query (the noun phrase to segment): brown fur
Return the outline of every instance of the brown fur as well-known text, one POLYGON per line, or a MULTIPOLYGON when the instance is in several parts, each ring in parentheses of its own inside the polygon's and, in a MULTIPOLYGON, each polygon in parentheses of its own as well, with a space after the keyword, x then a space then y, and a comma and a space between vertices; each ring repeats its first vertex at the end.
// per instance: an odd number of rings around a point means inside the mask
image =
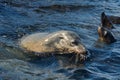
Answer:
POLYGON ((103 27, 98 27, 98 30, 99 40, 106 43, 112 43, 116 41, 116 40, 113 35, 112 32, 111 32, 107 29, 103 27))

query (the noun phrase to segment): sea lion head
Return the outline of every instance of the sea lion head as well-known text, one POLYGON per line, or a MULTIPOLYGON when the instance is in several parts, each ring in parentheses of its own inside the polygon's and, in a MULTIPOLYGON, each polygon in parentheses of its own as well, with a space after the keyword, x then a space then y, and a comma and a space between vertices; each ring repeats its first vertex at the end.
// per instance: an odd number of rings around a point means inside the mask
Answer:
POLYGON ((79 35, 78 36, 75 32, 69 31, 60 31, 58 32, 53 34, 50 38, 49 40, 48 38, 49 44, 50 45, 51 43, 52 48, 54 45, 54 49, 58 50, 55 52, 60 52, 60 54, 64 54, 75 53, 78 55, 79 54, 81 58, 81 59, 85 59, 86 53, 87 51, 85 47, 81 42, 79 35))
POLYGON ((71 53, 76 54, 81 57, 79 57, 77 58, 82 59, 82 60, 86 58, 86 53, 87 51, 85 47, 81 42, 79 35, 78 35, 74 32, 70 31, 66 31, 62 30, 63 31, 59 31, 51 33, 48 34, 43 37, 39 37, 41 36, 41 33, 36 33, 28 36, 22 39, 21 40, 21 44, 20 42, 21 47, 28 51, 33 52, 34 52, 38 55, 40 56, 43 53, 45 56, 49 54, 69 54, 71 53))
POLYGON ((99 40, 106 43, 112 43, 116 41, 116 40, 113 35, 112 32, 111 32, 107 29, 103 27, 98 27, 98 30, 99 40))

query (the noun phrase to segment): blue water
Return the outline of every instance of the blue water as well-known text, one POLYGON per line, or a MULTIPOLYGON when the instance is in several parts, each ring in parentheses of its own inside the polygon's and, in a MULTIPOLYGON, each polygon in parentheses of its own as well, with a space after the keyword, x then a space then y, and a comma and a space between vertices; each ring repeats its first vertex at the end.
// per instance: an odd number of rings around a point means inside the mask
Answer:
MULTIPOLYGON (((120 1, 118 0, 0 0, 0 80, 120 80, 120 42, 118 38, 118 41, 114 43, 109 45, 98 42, 97 41, 98 38, 97 29, 100 24, 100 14, 105 10, 106 14, 120 16, 120 1), (69 30, 74 31, 78 34, 79 34, 83 43, 87 48, 89 51, 91 55, 90 56, 86 61, 81 63, 75 64, 74 61, 70 61, 70 58, 67 56, 54 56, 42 58, 33 59, 26 56, 25 56, 23 51, 19 49, 18 42, 19 40, 22 36, 37 32, 53 32, 58 31, 60 30, 69 30)), ((115 25, 117 31, 119 32, 120 28, 117 28, 117 25, 115 25)))

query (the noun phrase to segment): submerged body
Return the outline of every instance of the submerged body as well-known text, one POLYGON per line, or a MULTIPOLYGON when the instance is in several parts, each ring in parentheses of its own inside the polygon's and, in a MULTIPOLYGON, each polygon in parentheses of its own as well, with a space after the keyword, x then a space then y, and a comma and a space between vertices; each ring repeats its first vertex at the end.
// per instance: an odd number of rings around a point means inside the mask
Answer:
POLYGON ((101 15, 101 25, 102 26, 98 27, 98 33, 100 42, 101 41, 109 44, 115 42, 116 40, 112 32, 113 27, 115 29, 112 22, 108 16, 103 12, 101 15))
POLYGON ((71 31, 56 31, 58 32, 48 33, 44 34, 44 37, 42 33, 38 33, 32 34, 21 39, 20 44, 20 46, 28 51, 39 53, 45 53, 43 54, 47 55, 47 53, 54 54, 63 54, 74 53, 78 54, 84 59, 86 54, 86 50, 85 46, 81 43, 79 35, 78 35, 75 33, 71 31))

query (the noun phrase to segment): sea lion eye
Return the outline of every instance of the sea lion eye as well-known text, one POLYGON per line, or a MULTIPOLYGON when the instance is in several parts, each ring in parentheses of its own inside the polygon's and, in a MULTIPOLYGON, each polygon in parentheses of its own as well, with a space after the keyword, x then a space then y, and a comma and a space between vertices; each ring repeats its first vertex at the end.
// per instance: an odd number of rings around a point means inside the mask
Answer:
POLYGON ((64 39, 64 37, 59 37, 60 39, 64 39))
POLYGON ((74 45, 78 45, 78 42, 77 41, 73 41, 72 44, 74 45))

